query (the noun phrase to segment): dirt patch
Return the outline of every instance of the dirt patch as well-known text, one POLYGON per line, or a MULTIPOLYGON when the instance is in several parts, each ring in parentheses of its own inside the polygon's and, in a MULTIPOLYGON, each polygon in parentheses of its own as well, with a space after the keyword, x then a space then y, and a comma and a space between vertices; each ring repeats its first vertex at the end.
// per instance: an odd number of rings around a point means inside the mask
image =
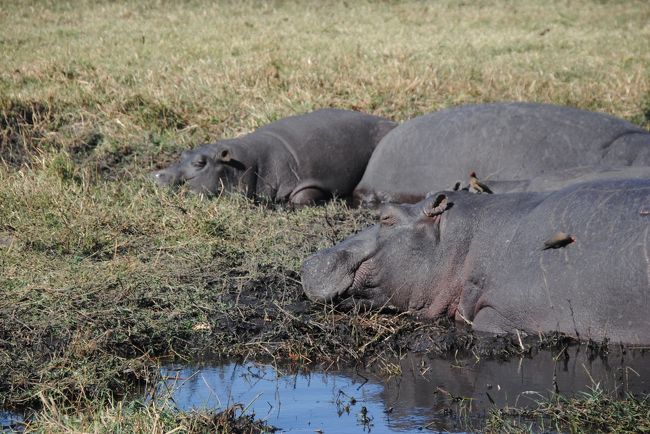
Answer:
POLYGON ((0 102, 0 159, 11 166, 20 166, 30 161, 34 152, 42 142, 54 119, 52 108, 47 104, 37 101, 24 101, 12 99, 0 102))
POLYGON ((91 131, 86 131, 76 140, 70 145, 68 149, 71 156, 76 163, 83 163, 84 160, 89 157, 96 148, 101 145, 104 139, 104 135, 100 132, 96 130, 89 130, 91 131))
POLYGON ((240 433, 245 434, 272 433, 277 431, 277 429, 261 420, 255 419, 254 415, 244 414, 244 405, 240 404, 236 404, 221 412, 193 413, 179 415, 177 425, 185 427, 188 433, 205 433, 224 432, 236 434, 240 433))
POLYGON ((10 247, 17 242, 17 238, 15 234, 15 228, 9 225, 0 225, 0 248, 6 248, 10 247))
POLYGON ((106 151, 100 155, 94 155, 86 161, 86 165, 93 168, 94 173, 98 174, 101 179, 115 181, 128 176, 128 168, 134 158, 134 150, 132 146, 126 144, 117 146, 113 149, 106 151))
POLYGON ((475 334, 471 329, 446 318, 435 321, 422 321, 405 314, 391 311, 374 312, 356 309, 340 310, 332 306, 317 305, 304 297, 297 273, 289 270, 275 270, 269 276, 258 280, 247 281, 215 296, 212 302, 230 307, 209 320, 212 338, 220 342, 219 348, 227 349, 220 354, 232 356, 242 355, 242 347, 248 347, 246 355, 255 358, 269 358, 282 363, 290 362, 330 364, 367 364, 379 359, 392 358, 408 352, 424 353, 432 357, 445 357, 451 354, 462 355, 474 354, 483 357, 505 358, 530 354, 537 349, 561 347, 576 342, 562 335, 520 338, 516 335, 496 336, 475 334), (276 290, 280 287, 286 288, 281 293, 276 290))

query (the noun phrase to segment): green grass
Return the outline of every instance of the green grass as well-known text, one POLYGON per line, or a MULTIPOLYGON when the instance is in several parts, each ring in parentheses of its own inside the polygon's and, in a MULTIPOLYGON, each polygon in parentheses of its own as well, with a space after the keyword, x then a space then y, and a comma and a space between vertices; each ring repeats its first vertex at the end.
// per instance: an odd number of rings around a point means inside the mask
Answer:
POLYGON ((374 314, 339 313, 304 302, 297 274, 302 258, 365 226, 373 217, 373 211, 348 209, 343 203, 294 210, 228 196, 209 201, 186 193, 155 190, 146 174, 172 161, 179 151, 204 142, 248 132, 278 118, 323 107, 352 108, 400 120, 458 104, 502 100, 523 100, 563 104, 610 113, 650 127, 650 5, 644 1, 495 1, 379 2, 126 2, 0 2, 0 407, 40 406, 51 401, 75 418, 74 412, 112 412, 110 405, 138 383, 155 381, 160 357, 190 358, 201 353, 299 361, 355 361, 392 355, 413 347, 423 335, 432 336, 434 353, 450 350, 446 335, 452 333, 455 350, 471 348, 476 338, 447 324, 419 324, 408 318, 374 314))

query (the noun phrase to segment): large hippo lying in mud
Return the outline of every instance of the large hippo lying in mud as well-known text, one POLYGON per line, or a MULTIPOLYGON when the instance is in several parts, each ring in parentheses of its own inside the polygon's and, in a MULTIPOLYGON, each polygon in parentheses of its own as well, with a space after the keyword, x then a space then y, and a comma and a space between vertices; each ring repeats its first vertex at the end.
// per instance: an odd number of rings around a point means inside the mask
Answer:
POLYGON ((305 292, 312 301, 356 303, 370 307, 390 306, 426 318, 446 316, 472 324, 475 330, 498 333, 520 330, 531 333, 558 331, 584 339, 604 339, 631 344, 650 344, 650 179, 640 180, 597 181, 574 185, 554 192, 491 195, 462 192, 441 192, 413 205, 386 205, 377 224, 331 248, 318 252, 305 260, 301 272, 305 292), (547 242, 559 232, 566 233, 566 242, 550 246, 547 242))
POLYGON ((404 123, 387 134, 374 152, 363 177, 354 193, 356 202, 415 202, 422 199, 428 191, 450 188, 459 180, 466 184, 468 174, 473 171, 495 192, 518 191, 535 191, 546 186, 543 182, 530 184, 530 180, 554 172, 554 183, 549 189, 556 188, 561 179, 566 186, 573 181, 574 173, 568 169, 584 167, 601 167, 650 166, 650 132, 628 122, 608 115, 559 106, 530 103, 495 103, 463 106, 418 117, 404 123))
POLYGON ((156 183, 163 186, 186 184, 194 191, 211 195, 218 194, 223 191, 240 191, 251 197, 264 197, 274 200, 303 204, 327 199, 333 196, 349 197, 362 176, 368 161, 378 142, 397 124, 387 119, 352 111, 333 109, 323 109, 311 113, 285 118, 262 127, 247 135, 210 144, 183 153, 180 162, 154 173, 156 183))

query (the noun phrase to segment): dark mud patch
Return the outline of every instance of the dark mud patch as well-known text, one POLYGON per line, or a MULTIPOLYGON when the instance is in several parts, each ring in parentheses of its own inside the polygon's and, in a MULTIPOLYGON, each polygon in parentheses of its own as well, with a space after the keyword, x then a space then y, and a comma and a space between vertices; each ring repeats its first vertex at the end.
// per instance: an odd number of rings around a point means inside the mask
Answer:
POLYGON ((46 142, 46 133, 50 131, 55 120, 54 111, 50 104, 37 101, 25 101, 14 99, 0 100, 0 159, 9 165, 17 167, 30 162, 35 151, 46 142))
POLYGON ((380 357, 408 351, 420 351, 437 354, 468 350, 475 340, 470 331, 459 328, 449 321, 421 322, 405 315, 357 310, 339 311, 331 306, 315 305, 304 296, 297 273, 286 270, 280 273, 276 270, 262 278, 244 282, 216 295, 213 302, 229 307, 211 321, 211 330, 229 330, 230 336, 219 348, 241 348, 240 342, 251 348, 250 356, 270 357, 276 360, 303 362, 342 363, 358 362, 368 357, 380 357), (285 291, 277 292, 277 287, 283 287, 285 291))
POLYGON ((69 145, 68 150, 73 160, 77 163, 82 163, 92 154, 95 149, 103 143, 104 139, 104 135, 97 130, 92 129, 78 134, 78 138, 69 145))
POLYGON ((233 404, 223 411, 215 412, 201 412, 180 413, 177 419, 178 426, 185 426, 188 432, 195 433, 219 433, 223 432, 228 433, 256 434, 276 432, 276 428, 262 420, 256 419, 254 414, 246 414, 244 404, 233 404))
POLYGON ((111 181, 116 181, 133 177, 128 168, 129 168, 138 155, 134 148, 128 144, 120 144, 99 154, 92 153, 83 163, 88 167, 101 179, 111 181))
MULTIPOLYGON (((223 350, 221 356, 244 355, 255 358, 284 362, 289 361, 309 364, 352 364, 393 357, 407 353, 421 353, 432 357, 457 356, 472 356, 505 360, 514 357, 526 356, 542 349, 560 349, 578 343, 573 339, 560 334, 523 337, 515 334, 500 336, 476 334, 471 328, 446 318, 435 321, 422 321, 406 314, 389 311, 374 312, 355 308, 340 311, 335 306, 315 304, 308 300, 303 293, 298 274, 291 270, 265 270, 263 278, 242 281, 225 290, 217 291, 212 302, 228 307, 210 320, 210 331, 229 331, 213 335, 223 350)), ((595 354, 602 350, 586 346, 595 354)), ((215 288, 224 282, 212 282, 215 288)))
MULTIPOLYGON (((134 174, 133 166, 139 168, 134 172, 149 173, 167 166, 164 162, 172 163, 178 154, 163 150, 157 151, 154 144, 146 139, 139 139, 140 143, 129 143, 123 142, 102 146, 100 152, 90 152, 86 154, 81 153, 79 161, 81 165, 88 168, 97 178, 106 181, 118 181, 132 178, 134 174)), ((91 133, 89 141, 96 137, 91 133)), ((82 140, 81 145, 89 149, 82 140)))

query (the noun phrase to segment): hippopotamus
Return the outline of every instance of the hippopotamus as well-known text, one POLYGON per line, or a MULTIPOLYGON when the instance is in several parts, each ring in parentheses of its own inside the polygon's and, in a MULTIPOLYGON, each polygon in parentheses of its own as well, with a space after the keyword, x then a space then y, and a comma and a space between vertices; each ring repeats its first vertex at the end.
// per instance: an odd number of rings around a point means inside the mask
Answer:
MULTIPOLYGON (((366 203, 386 202, 409 203, 420 201, 428 191, 448 189, 458 181, 466 183, 468 175, 474 171, 495 193, 519 191, 545 191, 533 189, 548 187, 542 182, 530 184, 530 180, 554 172, 563 172, 563 187, 575 181, 571 169, 585 166, 615 168, 631 166, 650 166, 650 132, 625 121, 605 114, 546 104, 511 102, 467 105, 420 116, 405 122, 388 133, 378 145, 354 194, 355 202, 366 203)), ((554 182, 552 188, 556 188, 558 183, 554 182)))
POLYGON ((397 123, 384 118, 353 111, 337 109, 323 109, 309 113, 285 118, 262 127, 249 134, 237 138, 222 140, 182 153, 180 161, 169 167, 153 174, 156 183, 165 186, 185 184, 193 191, 214 196, 224 191, 239 191, 250 197, 265 197, 272 200, 302 204, 320 201, 336 196, 349 197, 362 176, 369 158, 378 143, 397 123))
POLYGON ((309 299, 320 302, 354 303, 363 307, 388 307, 429 319, 446 316, 469 324, 477 331, 497 334, 518 331, 533 334, 557 331, 581 339, 608 340, 629 344, 650 345, 650 179, 602 180, 577 184, 552 192, 526 192, 488 195, 457 191, 444 191, 433 194, 416 204, 384 205, 378 223, 332 247, 315 253, 304 261, 301 272, 304 291, 309 299), (549 243, 558 233, 563 235, 564 243, 549 243))

